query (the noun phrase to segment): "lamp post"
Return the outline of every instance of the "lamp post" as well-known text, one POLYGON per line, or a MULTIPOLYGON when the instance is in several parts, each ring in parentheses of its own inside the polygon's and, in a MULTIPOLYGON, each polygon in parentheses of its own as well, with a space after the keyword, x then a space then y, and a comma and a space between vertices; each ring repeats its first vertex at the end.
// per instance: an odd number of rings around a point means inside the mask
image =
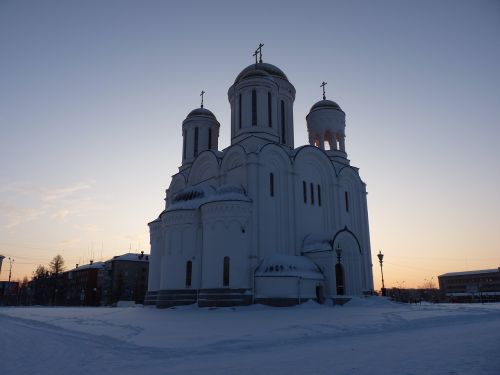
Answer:
POLYGON ((382 296, 386 296, 386 291, 384 282, 383 269, 383 259, 384 255, 383 255, 380 250, 378 255, 377 253, 378 260, 379 259, 381 271, 382 281, 382 286, 381 293, 382 291, 382 296))
POLYGON ((342 249, 340 246, 340 244, 338 244, 336 250, 337 259, 337 263, 341 263, 342 249))
POLYGON ((344 295, 344 278, 343 271, 341 263, 342 249, 340 245, 341 244, 338 244, 336 249, 335 249, 337 257, 337 263, 335 266, 335 277, 336 283, 337 295, 344 295))

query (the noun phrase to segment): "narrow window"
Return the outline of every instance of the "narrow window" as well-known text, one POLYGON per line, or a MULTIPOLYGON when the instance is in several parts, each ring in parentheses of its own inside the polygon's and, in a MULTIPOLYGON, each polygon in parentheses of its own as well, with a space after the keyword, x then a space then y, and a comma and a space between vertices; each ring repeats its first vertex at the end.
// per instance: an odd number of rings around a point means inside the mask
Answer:
POLYGON ((318 205, 321 206, 321 189, 319 184, 317 187, 318 203, 318 205))
POLYGON ((223 268, 223 286, 229 286, 229 278, 230 264, 230 260, 228 256, 224 257, 223 268))
POLYGON ((271 92, 268 92, 268 126, 271 127, 272 127, 272 101, 271 92))
POLYGON ((304 203, 307 203, 307 186, 305 181, 303 181, 303 195, 304 203))
POLYGON ((273 173, 270 173, 270 193, 271 197, 274 197, 274 177, 273 173))
POLYGON ((348 193, 346 190, 345 195, 345 202, 346 212, 349 212, 349 204, 348 193))
POLYGON ((188 261, 186 265, 186 287, 191 287, 192 283, 192 261, 188 261))
POLYGON ((187 159, 186 158, 186 143, 187 137, 187 133, 184 129, 183 136, 183 160, 187 159))
POLYGON ((284 102, 282 99, 281 104, 281 129, 282 143, 286 143, 285 138, 286 135, 285 130, 285 109, 284 102))
POLYGON ((199 128, 197 127, 195 127, 195 132, 194 149, 194 155, 195 157, 198 156, 198 146, 199 128))
POLYGON ((311 204, 314 205, 314 187, 313 183, 310 183, 311 199, 311 204))
POLYGON ((252 89, 252 126, 256 126, 257 124, 257 96, 255 88, 253 91, 252 89))
POLYGON ((208 148, 209 150, 212 149, 212 130, 210 127, 208 130, 208 148))
POLYGON ((242 96, 243 95, 239 94, 239 112, 238 110, 239 114, 239 127, 241 130, 242 126, 242 96))

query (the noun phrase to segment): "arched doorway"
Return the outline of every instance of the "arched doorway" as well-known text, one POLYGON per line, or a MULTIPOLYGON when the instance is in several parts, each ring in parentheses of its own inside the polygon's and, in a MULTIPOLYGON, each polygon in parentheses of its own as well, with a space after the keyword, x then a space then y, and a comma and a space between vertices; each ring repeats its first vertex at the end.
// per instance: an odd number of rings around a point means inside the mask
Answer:
POLYGON ((336 288, 336 294, 339 295, 344 295, 344 274, 343 267, 341 263, 337 263, 335 266, 335 270, 336 288))

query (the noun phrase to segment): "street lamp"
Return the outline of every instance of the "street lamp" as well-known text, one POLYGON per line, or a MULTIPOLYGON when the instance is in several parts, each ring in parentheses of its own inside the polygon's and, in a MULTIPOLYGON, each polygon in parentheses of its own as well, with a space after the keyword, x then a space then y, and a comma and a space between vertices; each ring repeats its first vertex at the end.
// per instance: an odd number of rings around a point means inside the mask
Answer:
POLYGON ((342 249, 340 246, 340 244, 338 244, 336 249, 337 259, 337 263, 341 263, 342 249))
POLYGON ((382 281, 382 287, 381 291, 383 296, 386 296, 386 291, 384 282, 383 269, 383 259, 384 255, 383 255, 380 250, 378 255, 377 253, 378 260, 379 259, 381 271, 382 281))

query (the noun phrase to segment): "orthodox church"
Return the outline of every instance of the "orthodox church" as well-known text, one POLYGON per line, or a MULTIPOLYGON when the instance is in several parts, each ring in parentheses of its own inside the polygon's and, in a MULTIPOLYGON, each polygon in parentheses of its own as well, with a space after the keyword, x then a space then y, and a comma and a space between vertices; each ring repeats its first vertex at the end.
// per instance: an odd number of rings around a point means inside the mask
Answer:
POLYGON ((343 299, 373 293, 373 280, 365 183, 347 158, 345 139, 345 113, 336 102, 326 99, 323 82, 323 98, 312 106, 306 120, 310 144, 295 148, 293 109, 296 90, 281 68, 262 61, 261 45, 254 55, 257 61, 241 71, 228 91, 231 114, 231 145, 220 151, 218 145, 220 125, 215 115, 203 106, 203 91, 201 107, 191 111, 182 124, 182 163, 166 191, 165 209, 156 220, 149 223, 151 248, 148 292, 144 303, 164 307, 196 303, 200 306, 229 306, 259 303, 282 306, 298 304, 311 299, 321 303, 331 300, 338 302, 343 299))

